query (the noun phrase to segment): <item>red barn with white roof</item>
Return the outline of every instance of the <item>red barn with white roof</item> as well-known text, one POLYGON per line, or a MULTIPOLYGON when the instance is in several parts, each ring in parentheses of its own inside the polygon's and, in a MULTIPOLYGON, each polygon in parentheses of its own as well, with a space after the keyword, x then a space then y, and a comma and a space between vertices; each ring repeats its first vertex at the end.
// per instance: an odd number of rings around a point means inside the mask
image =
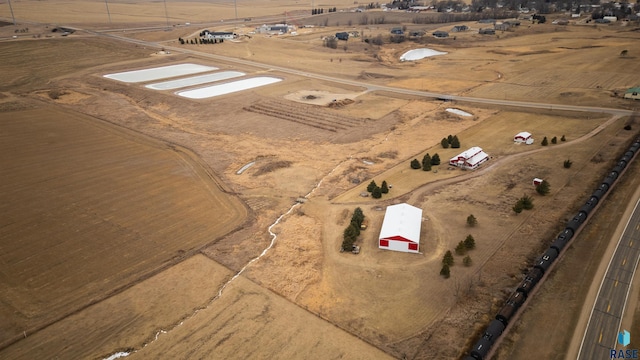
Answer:
POLYGON ((489 156, 479 147, 473 147, 469 149, 450 159, 449 164, 455 166, 472 170, 477 168, 480 164, 488 160, 489 160, 489 156))
POLYGON ((387 207, 379 238, 379 248, 389 250, 404 252, 419 253, 420 234, 422 218, 422 209, 410 205, 405 203, 393 205, 387 207))

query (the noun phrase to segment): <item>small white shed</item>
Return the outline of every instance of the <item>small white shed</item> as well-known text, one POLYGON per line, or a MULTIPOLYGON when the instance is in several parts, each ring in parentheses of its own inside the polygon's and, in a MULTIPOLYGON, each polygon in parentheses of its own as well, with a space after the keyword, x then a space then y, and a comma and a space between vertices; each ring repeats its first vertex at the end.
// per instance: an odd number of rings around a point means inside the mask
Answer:
POLYGON ((531 133, 527 132, 520 132, 514 136, 514 142, 519 143, 531 144, 535 141, 534 140, 531 133))

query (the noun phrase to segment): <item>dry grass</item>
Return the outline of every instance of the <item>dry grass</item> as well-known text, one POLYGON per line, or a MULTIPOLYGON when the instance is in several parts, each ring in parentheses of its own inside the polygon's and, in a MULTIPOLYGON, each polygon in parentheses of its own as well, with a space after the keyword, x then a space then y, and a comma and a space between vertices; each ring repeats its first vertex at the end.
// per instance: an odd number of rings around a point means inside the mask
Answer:
MULTIPOLYGON (((239 210, 207 210, 202 186, 180 186, 195 167, 178 169, 163 151, 147 155, 153 162, 141 161, 125 177, 94 152, 120 156, 146 153, 119 140, 99 151, 89 136, 71 152, 42 140, 53 160, 29 171, 49 172, 68 158, 90 167, 76 177, 56 177, 68 192, 33 192, 65 206, 34 213, 32 183, 7 201, 5 207, 31 213, 32 228, 5 226, 16 239, 36 234, 37 223, 69 243, 64 249, 81 249, 42 262, 61 278, 88 276, 92 287, 106 276, 107 288, 133 286, 142 274, 188 257, 206 243, 213 243, 202 252, 219 264, 201 263, 213 277, 206 290, 194 274, 202 269, 178 266, 157 275, 159 279, 181 277, 187 285, 150 292, 153 279, 83 311, 4 350, 0 355, 21 353, 22 345, 50 354, 65 350, 65 330, 76 315, 83 319, 81 329, 102 318, 111 305, 139 301, 138 297, 157 296, 185 303, 178 309, 161 307, 121 336, 117 330, 129 319, 137 319, 143 312, 133 305, 113 315, 108 341, 86 353, 99 356, 121 349, 141 348, 141 342, 152 339, 159 328, 190 316, 230 273, 218 264, 237 270, 259 255, 271 239, 266 229, 300 197, 322 182, 305 203, 273 229, 278 236, 275 247, 232 283, 221 298, 133 356, 146 357, 319 357, 380 358, 387 356, 416 358, 456 358, 471 333, 481 328, 503 300, 500 295, 517 282, 517 273, 557 229, 558 225, 609 164, 623 140, 621 120, 592 137, 579 138, 606 121, 606 116, 479 107, 469 104, 443 103, 377 91, 362 93, 368 83, 486 97, 620 107, 633 106, 610 96, 615 89, 640 83, 640 67, 618 56, 621 48, 633 48, 638 35, 621 28, 598 30, 585 27, 568 27, 556 32, 551 25, 532 26, 493 38, 467 32, 454 41, 422 43, 449 55, 400 64, 399 55, 419 44, 407 43, 377 47, 355 40, 336 50, 324 48, 320 37, 346 28, 339 13, 341 26, 300 31, 300 36, 267 37, 260 35, 211 47, 186 45, 182 48, 202 54, 181 54, 177 36, 192 36, 201 28, 172 25, 172 30, 120 33, 136 39, 158 42, 174 54, 157 57, 157 49, 78 33, 66 38, 47 38, 50 29, 30 26, 30 35, 45 34, 40 40, 11 41, 3 45, 1 72, 8 75, 0 88, 0 118, 14 120, 23 109, 47 107, 77 110, 167 142, 187 147, 223 181, 219 185, 238 194, 253 212, 247 227, 221 239, 211 226, 232 226, 219 216, 235 216, 239 210), (214 99, 195 101, 101 78, 106 73, 189 61, 240 70, 250 75, 268 71, 284 78, 280 84, 214 99), (385 252, 375 246, 376 232, 382 222, 384 205, 406 201, 425 209, 420 255, 385 252), (439 148, 440 138, 457 133, 465 148, 479 144, 493 157, 490 170, 472 173, 440 167, 437 173, 408 170, 409 160, 438 152, 443 162, 459 151, 439 148), (338 253, 344 215, 361 205, 371 225, 360 238, 361 255, 338 253), (471 268, 455 266, 449 282, 438 275, 442 254, 471 232, 477 241, 471 268), (531 177, 545 177, 552 185, 552 195, 536 199, 536 210, 515 217, 510 209, 516 198, 532 192, 531 177), (209 54, 245 59, 363 83, 338 84, 325 77, 321 79, 212 58, 209 54), (358 197, 370 179, 392 183, 392 192, 379 201, 358 197), (69 276, 54 259, 75 255, 84 271, 69 276), (119 267, 103 269, 104 262, 83 263, 105 253, 115 256, 126 249, 119 267), (532 132, 538 141, 532 147, 513 145, 512 136, 523 129, 532 132), (76 186, 84 181, 111 191, 107 195, 83 196, 76 186), (540 148, 541 138, 566 135, 568 144, 540 148), (120 235, 135 228, 143 239, 155 239, 153 246, 120 235), (463 119, 442 111, 452 105, 475 115, 463 119), (258 158, 253 176, 235 174, 240 167, 258 158), (476 214, 480 225, 471 230, 463 224, 468 214, 476 214), (148 192, 167 200, 149 204, 138 198, 148 192), (334 94, 345 106, 327 108, 325 100, 334 94), (208 295, 178 300, 179 291, 208 295), (57 89, 70 93, 53 99, 45 95, 57 89), (561 163, 569 154, 575 166, 564 170, 561 163), (84 249, 98 236, 105 238, 91 251, 84 249), (83 215, 94 222, 93 228, 78 220, 83 215), (146 216, 157 216, 152 224, 142 224, 146 216), (126 185, 135 178, 143 188, 126 185), (596 164, 589 162, 596 155, 603 161, 596 164), (74 202, 87 211, 75 212, 74 202), (69 226, 60 229, 64 215, 69 226), (303 98, 310 93, 323 99, 303 98)), ((2 301, 28 302, 36 316, 46 317, 39 305, 55 306, 53 313, 63 314, 104 296, 103 289, 75 293, 52 280, 50 295, 36 292, 4 295, 2 301)), ((54 12, 61 2, 21 1, 17 16, 60 21, 107 28, 103 4, 81 3, 72 11, 54 12)), ((200 3, 168 4, 172 22, 210 21, 208 28, 246 33, 253 29, 219 22, 219 17, 233 18, 233 7, 200 3)), ((140 20, 123 14, 144 14, 148 24, 164 25, 164 11, 157 3, 113 4, 113 27, 140 20)), ((239 0, 239 16, 290 11, 284 2, 257 3, 239 0)), ((18 338, 28 321, 6 308, 8 337, 18 338)), ((3 162, 13 161, 14 149, 29 149, 31 139, 16 138, 3 153, 3 162)), ((24 285, 46 278, 36 270, 17 274, 24 285)), ((390 25, 362 28, 371 35, 388 33, 390 25)), ((87 336, 86 343, 100 344, 105 334, 98 330, 87 336)), ((25 250, 41 254, 45 247, 25 250)), ((41 111, 35 122, 49 117, 41 111)), ((12 32, 12 26, 4 26, 0 32, 12 32)))

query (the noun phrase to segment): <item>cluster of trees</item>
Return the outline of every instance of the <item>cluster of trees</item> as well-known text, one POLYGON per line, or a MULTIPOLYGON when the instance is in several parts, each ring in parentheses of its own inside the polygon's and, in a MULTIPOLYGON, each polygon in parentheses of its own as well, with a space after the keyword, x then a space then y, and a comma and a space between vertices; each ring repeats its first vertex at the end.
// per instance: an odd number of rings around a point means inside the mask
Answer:
POLYGON ((194 39, 186 40, 182 38, 178 38, 179 41, 181 45, 188 44, 210 44, 223 43, 225 39, 214 39, 198 38, 194 39))
POLYGON ((468 252, 467 251, 471 250, 475 248, 475 240, 471 234, 469 234, 465 239, 465 240, 459 242, 455 249, 455 253, 458 255, 464 255, 468 252))
MULTIPOLYGON (((467 253, 467 252, 476 248, 475 240, 470 233, 464 240, 459 242, 454 251, 456 255, 463 256, 462 262, 465 267, 468 267, 472 265, 472 261, 471 257, 467 253)), ((442 268, 439 274, 445 278, 450 278, 450 267, 454 265, 455 261, 452 253, 449 249, 444 255, 442 261, 442 268)), ((473 214, 472 214, 467 217, 466 221, 468 226, 473 227, 477 225, 477 220, 473 214)))
MULTIPOLYGON (((464 266, 468 267, 472 265, 472 260, 470 256, 465 254, 470 250, 475 249, 475 240, 472 235, 469 234, 464 241, 460 241, 458 245, 456 246, 455 251, 456 254, 464 257, 462 261, 464 266)), ((449 249, 444 255, 442 261, 443 265, 439 274, 445 278, 450 278, 450 267, 454 265, 455 261, 452 253, 449 249)))
POLYGON ((365 217, 361 208, 357 207, 354 211, 349 225, 345 229, 343 233, 343 237, 342 248, 343 251, 351 251, 356 240, 359 235, 360 235, 361 227, 365 217))
POLYGON ((371 194, 372 198, 378 199, 382 197, 382 194, 385 194, 389 192, 389 188, 387 183, 385 179, 379 187, 376 183, 375 180, 372 180, 367 187, 367 191, 371 194))
POLYGON ((517 214, 521 213, 524 210, 529 210, 533 209, 534 205, 533 204, 533 200, 530 196, 524 195, 516 202, 516 203, 513 208, 513 211, 517 214))
POLYGON ((411 168, 414 169, 418 169, 422 168, 423 171, 430 171, 432 166, 435 166, 440 165, 441 161, 439 156, 436 152, 432 158, 428 153, 424 155, 421 164, 417 159, 413 159, 410 164, 411 168))
POLYGON ((451 147, 452 148, 460 148, 460 142, 457 136, 458 135, 448 135, 448 137, 441 140, 441 146, 446 149, 447 148, 451 147))
MULTIPOLYGON (((545 135, 541 143, 542 146, 548 146, 549 142, 549 141, 545 135)), ((557 138, 555 135, 551 140, 552 145, 553 144, 557 144, 558 139, 557 138)), ((561 142, 565 142, 566 140, 566 139, 565 135, 562 135, 560 139, 561 142)))
MULTIPOLYGON (((323 8, 319 8, 317 9, 312 9, 312 15, 317 15, 325 13, 323 8)), ((328 13, 335 12, 337 12, 337 8, 335 7, 328 9, 328 13)))

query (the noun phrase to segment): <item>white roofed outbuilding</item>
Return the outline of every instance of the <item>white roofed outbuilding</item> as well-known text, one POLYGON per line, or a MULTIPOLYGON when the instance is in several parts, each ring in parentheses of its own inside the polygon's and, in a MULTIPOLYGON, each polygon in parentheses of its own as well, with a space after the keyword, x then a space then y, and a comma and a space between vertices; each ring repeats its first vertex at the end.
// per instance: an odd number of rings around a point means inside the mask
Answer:
POLYGON ((489 160, 489 155, 484 152, 481 147, 473 147, 453 157, 449 160, 449 164, 455 166, 471 170, 475 169, 484 162, 489 160))
POLYGON ((422 219, 422 209, 413 206, 405 203, 395 205, 391 205, 387 207, 379 238, 379 248, 389 250, 414 253, 419 253, 420 234, 422 219))
POLYGON ((521 143, 532 144, 534 140, 531 133, 527 132, 520 132, 514 136, 514 142, 519 143, 521 143))

